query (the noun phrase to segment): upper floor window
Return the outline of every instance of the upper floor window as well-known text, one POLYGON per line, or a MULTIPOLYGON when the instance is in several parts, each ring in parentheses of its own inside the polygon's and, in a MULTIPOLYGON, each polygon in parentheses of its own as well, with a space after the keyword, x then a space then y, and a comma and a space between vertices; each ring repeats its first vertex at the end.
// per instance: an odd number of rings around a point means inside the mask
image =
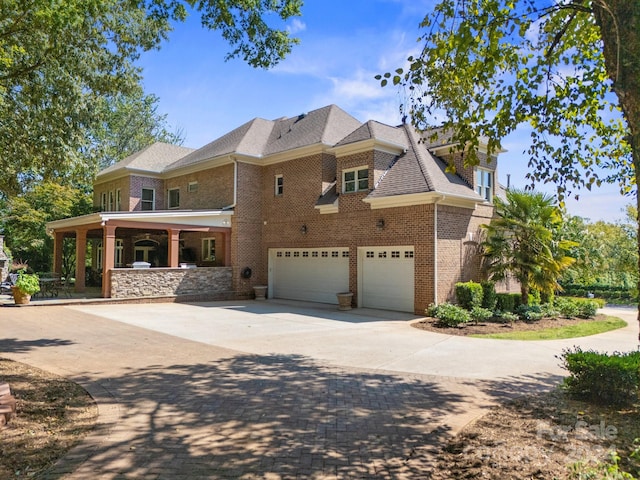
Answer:
POLYGON ((114 191, 110 191, 109 194, 109 211, 114 211, 115 209, 115 200, 114 191))
POLYGON ((121 203, 121 191, 122 190, 118 189, 116 191, 116 209, 117 211, 121 211, 122 207, 121 203))
POLYGON ((476 190, 479 195, 487 201, 490 202, 493 200, 493 186, 494 184, 493 179, 494 173, 493 171, 480 168, 478 168, 476 175, 476 190))
POLYGON ((369 186, 369 172, 368 167, 359 167, 357 168, 343 171, 343 192, 355 192, 368 190, 369 186))
POLYGON ((188 192, 190 193, 194 193, 198 191, 198 182, 196 181, 192 182, 189 182, 188 185, 188 192))
POLYGON ((107 194, 106 192, 102 192, 101 194, 100 209, 102 211, 106 211, 107 203, 107 194))
POLYGON ((151 189, 143 188, 141 198, 141 210, 155 210, 155 190, 151 189))
POLYGON ((179 188, 168 189, 168 208, 170 209, 174 209, 179 207, 180 203, 180 192, 179 188))
POLYGON ((275 196, 279 196, 283 195, 283 175, 276 175, 275 178, 275 196))

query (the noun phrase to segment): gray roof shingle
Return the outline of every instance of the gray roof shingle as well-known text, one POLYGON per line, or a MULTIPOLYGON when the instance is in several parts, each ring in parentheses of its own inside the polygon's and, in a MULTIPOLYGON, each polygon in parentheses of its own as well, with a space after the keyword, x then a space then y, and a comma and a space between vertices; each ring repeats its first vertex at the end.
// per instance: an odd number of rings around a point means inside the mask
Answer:
POLYGON ((152 173, 161 173, 167 165, 186 155, 194 151, 194 149, 161 142, 157 142, 129 156, 117 163, 99 172, 98 177, 121 170, 137 170, 146 171, 152 173))

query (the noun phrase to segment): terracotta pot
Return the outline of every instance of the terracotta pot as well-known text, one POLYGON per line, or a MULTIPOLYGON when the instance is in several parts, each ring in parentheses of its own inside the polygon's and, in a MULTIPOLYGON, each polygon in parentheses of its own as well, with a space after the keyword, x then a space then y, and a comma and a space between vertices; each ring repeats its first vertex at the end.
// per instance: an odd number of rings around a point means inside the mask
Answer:
POLYGON ((14 286, 11 286, 12 290, 14 301, 15 304, 20 305, 25 305, 30 303, 31 295, 23 292, 23 291, 14 286))

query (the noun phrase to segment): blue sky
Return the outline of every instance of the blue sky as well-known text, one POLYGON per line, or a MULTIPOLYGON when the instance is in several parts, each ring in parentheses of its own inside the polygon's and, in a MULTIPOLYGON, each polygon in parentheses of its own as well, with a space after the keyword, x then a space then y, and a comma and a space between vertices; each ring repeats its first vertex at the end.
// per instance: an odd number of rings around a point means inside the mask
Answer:
MULTIPOLYGON (((147 52, 141 57, 146 92, 159 96, 159 111, 166 114, 170 126, 183 130, 186 146, 198 148, 255 117, 270 119, 292 116, 331 104, 336 104, 361 121, 376 120, 393 125, 400 124, 399 106, 403 100, 393 87, 381 88, 374 76, 404 65, 407 57, 418 52, 419 23, 434 4, 434 0, 306 0, 302 16, 286 24, 301 41, 289 57, 272 70, 255 70, 238 59, 225 62, 224 57, 229 48, 217 33, 202 29, 198 16, 192 16, 184 23, 178 24, 158 51, 147 52)), ((623 207, 634 199, 619 195, 617 187, 612 185, 581 192, 579 201, 567 200, 568 213, 592 219, 612 221, 623 218, 623 207)), ((509 173, 512 187, 526 186, 527 158, 522 152, 527 148, 528 134, 523 131, 518 131, 503 140, 503 147, 509 151, 499 156, 499 181, 505 185, 509 173)), ((540 185, 537 190, 553 193, 556 187, 540 185)))

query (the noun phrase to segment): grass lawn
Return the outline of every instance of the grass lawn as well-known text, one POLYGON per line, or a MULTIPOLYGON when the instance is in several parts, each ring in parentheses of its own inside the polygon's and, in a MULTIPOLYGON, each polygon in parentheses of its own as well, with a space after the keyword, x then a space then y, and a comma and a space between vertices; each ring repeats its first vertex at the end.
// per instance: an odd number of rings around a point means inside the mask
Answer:
POLYGON ((577 324, 559 327, 528 331, 519 331, 500 333, 469 335, 475 338, 485 338, 515 340, 552 340, 563 339, 587 336, 602 333, 624 327, 628 324, 623 320, 616 317, 607 316, 603 319, 595 320, 586 320, 577 324))

